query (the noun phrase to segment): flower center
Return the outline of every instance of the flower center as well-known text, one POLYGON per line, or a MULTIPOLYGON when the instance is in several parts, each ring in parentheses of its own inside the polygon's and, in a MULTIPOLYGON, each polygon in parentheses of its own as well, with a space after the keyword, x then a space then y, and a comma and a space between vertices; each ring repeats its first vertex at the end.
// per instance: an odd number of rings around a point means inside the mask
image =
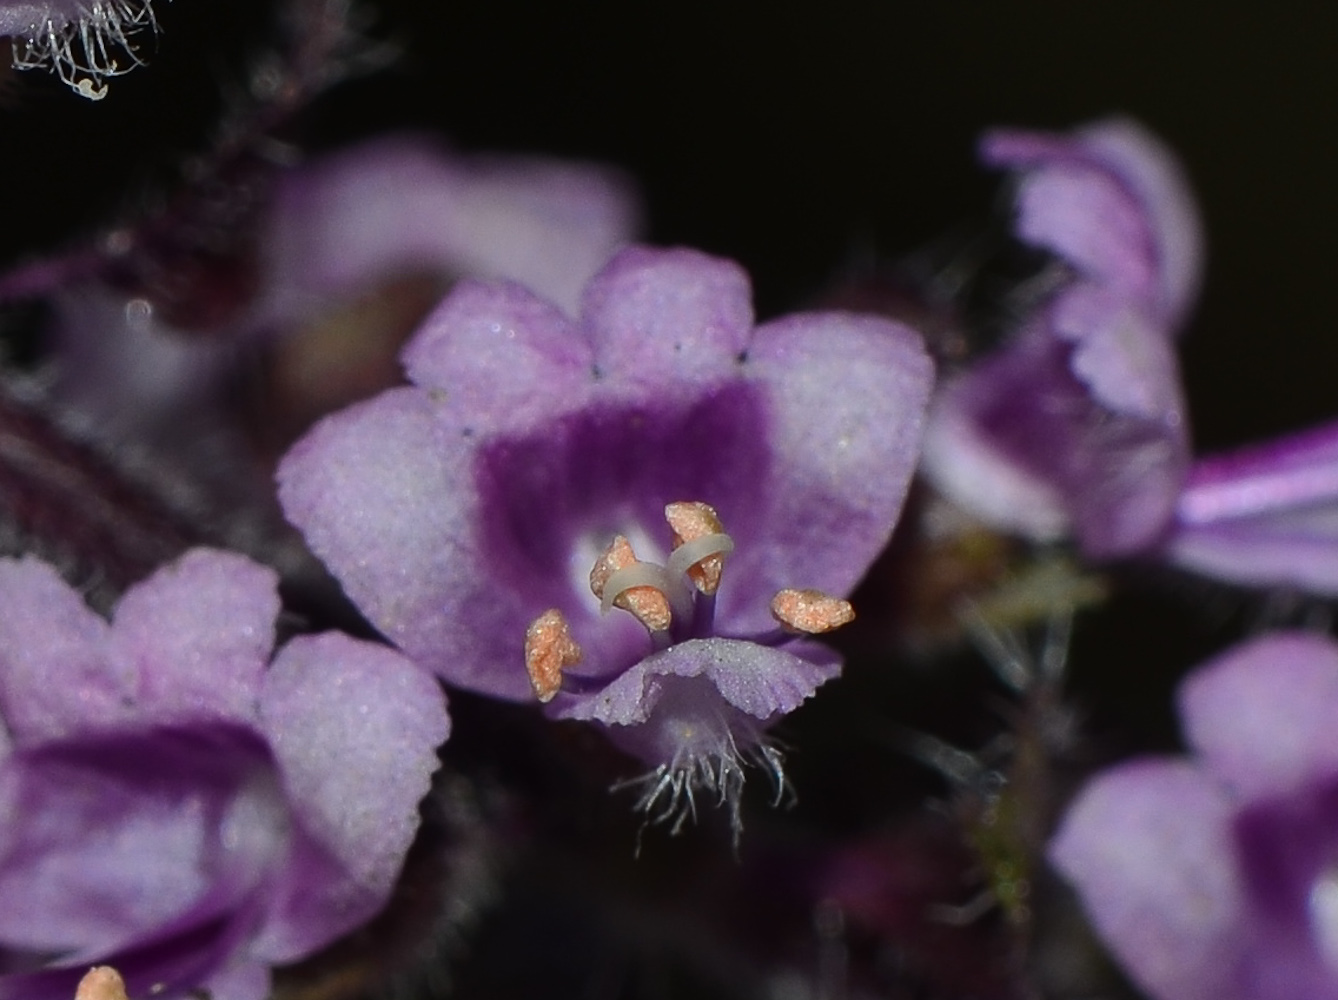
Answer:
MULTIPOLYGON (((646 628, 657 653, 676 643, 715 635, 715 599, 723 577, 725 559, 736 547, 714 508, 700 500, 668 503, 664 513, 672 534, 672 550, 664 565, 638 559, 626 536, 617 535, 596 560, 589 577, 592 594, 600 600, 603 614, 616 607, 632 615, 646 628)), ((570 680, 564 671, 582 661, 583 654, 563 614, 556 608, 545 611, 526 630, 525 663, 535 694, 541 702, 550 701, 570 680)), ((767 645, 777 645, 797 635, 828 632, 854 619, 850 603, 816 590, 783 589, 771 599, 771 612, 781 628, 768 634, 741 638, 767 645)))

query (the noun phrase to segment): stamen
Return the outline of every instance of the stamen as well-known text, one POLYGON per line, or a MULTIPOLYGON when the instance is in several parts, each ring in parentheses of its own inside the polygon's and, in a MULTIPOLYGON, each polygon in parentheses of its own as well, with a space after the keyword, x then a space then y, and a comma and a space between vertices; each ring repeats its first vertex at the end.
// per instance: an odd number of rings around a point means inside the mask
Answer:
POLYGON ((814 589, 786 589, 777 593, 771 603, 771 611, 774 618, 788 629, 798 633, 819 634, 833 630, 852 621, 855 616, 852 605, 846 600, 836 598, 814 589))
POLYGON ((128 1000, 125 983, 120 974, 111 966, 98 966, 90 969, 81 979, 76 989, 75 1000, 128 1000))
POLYGON ((601 599, 603 612, 615 606, 632 613, 651 632, 662 632, 668 630, 672 617, 670 602, 666 592, 669 582, 663 567, 638 561, 630 544, 624 536, 618 535, 596 562, 590 573, 590 587, 595 596, 601 599))
POLYGON ((664 514, 673 532, 673 549, 668 565, 670 572, 676 574, 685 572, 702 594, 714 595, 719 587, 724 564, 724 556, 734 549, 733 540, 725 533, 723 524, 714 508, 704 502, 686 501, 667 504, 664 514))
POLYGON ((525 641, 525 658, 528 675, 537 698, 544 703, 551 701, 561 687, 563 669, 581 661, 583 654, 580 647, 571 636, 569 625, 559 609, 550 609, 538 617, 527 629, 525 641))

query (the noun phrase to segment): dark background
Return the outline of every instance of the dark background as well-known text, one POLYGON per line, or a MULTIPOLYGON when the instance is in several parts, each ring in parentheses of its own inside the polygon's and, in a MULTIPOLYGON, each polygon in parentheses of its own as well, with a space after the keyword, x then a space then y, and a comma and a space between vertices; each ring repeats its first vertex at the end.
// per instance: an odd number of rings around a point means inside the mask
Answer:
MULTIPOLYGON (((1218 5, 1205 3, 939 2, 684 2, 387 0, 372 11, 372 32, 401 44, 404 55, 393 71, 341 86, 314 109, 305 133, 318 146, 401 125, 441 130, 462 147, 554 152, 621 163, 644 185, 655 241, 687 243, 740 259, 754 273, 763 314, 799 304, 839 268, 873 251, 895 256, 989 213, 998 182, 974 165, 973 139, 993 123, 1061 128, 1119 111, 1141 118, 1182 154, 1201 199, 1211 245, 1207 285, 1183 353, 1197 440, 1210 448, 1301 425, 1334 415, 1338 144, 1334 142, 1338 8, 1317 4, 1218 5)), ((218 116, 220 93, 236 90, 271 29, 272 10, 255 0, 175 0, 158 8, 164 29, 145 68, 115 82, 103 103, 86 102, 38 74, 20 75, 5 115, 2 260, 47 248, 145 203, 170 180, 185 155, 203 148, 218 116)))

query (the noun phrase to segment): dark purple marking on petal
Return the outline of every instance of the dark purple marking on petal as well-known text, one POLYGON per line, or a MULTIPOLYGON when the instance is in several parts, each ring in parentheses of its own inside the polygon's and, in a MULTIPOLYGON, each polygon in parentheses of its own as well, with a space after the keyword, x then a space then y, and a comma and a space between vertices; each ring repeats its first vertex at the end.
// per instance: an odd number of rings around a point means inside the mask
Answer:
POLYGON ((1090 389, 1071 371, 1072 346, 1043 336, 1028 336, 989 358, 965 377, 960 398, 984 437, 1007 459, 1038 480, 1051 484, 1068 509, 1083 549, 1093 558, 1129 555, 1153 543, 1164 532, 1172 514, 1187 461, 1188 444, 1182 428, 1112 411, 1094 399, 1090 389))
MULTIPOLYGON (((666 503, 697 499, 714 505, 739 548, 760 534, 769 502, 763 491, 772 462, 764 397, 757 387, 735 381, 688 402, 675 400, 637 405, 613 402, 594 404, 525 438, 493 440, 480 449, 475 464, 481 515, 479 530, 489 579, 477 581, 482 595, 506 591, 522 596, 531 620, 550 607, 562 609, 588 658, 587 670, 597 674, 624 668, 649 651, 646 635, 628 616, 614 613, 602 620, 586 580, 597 555, 618 533, 659 544, 660 552, 637 552, 642 557, 658 561, 670 552, 670 531, 663 515, 666 503)), ((523 628, 505 640, 515 651, 513 667, 523 666, 523 628)), ((727 567, 722 592, 730 586, 727 567)))
POLYGON ((228 724, 204 725, 111 731, 49 743, 13 754, 2 770, 5 814, 11 817, 0 840, 0 897, 25 900, 25 906, 0 910, 0 941, 33 951, 106 950, 129 947, 190 911, 201 900, 226 890, 237 904, 267 881, 287 845, 288 818, 266 746, 254 731, 228 724))

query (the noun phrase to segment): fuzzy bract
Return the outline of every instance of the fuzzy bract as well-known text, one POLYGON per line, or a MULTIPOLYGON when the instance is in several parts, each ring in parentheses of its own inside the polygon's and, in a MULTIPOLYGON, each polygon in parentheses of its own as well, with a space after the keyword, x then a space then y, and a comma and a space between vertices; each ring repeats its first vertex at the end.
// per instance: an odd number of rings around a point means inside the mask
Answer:
POLYGON ((618 255, 586 288, 579 323, 517 285, 463 282, 428 320, 401 356, 412 384, 325 419, 285 457, 278 471, 283 508, 369 619, 402 649, 451 684, 507 699, 534 700, 527 637, 564 633, 562 682, 548 692, 550 716, 591 720, 652 768, 642 804, 654 815, 678 815, 703 788, 736 805, 741 762, 752 756, 776 772, 780 762, 761 740, 764 731, 838 673, 837 657, 819 644, 779 629, 769 604, 782 588, 808 588, 839 597, 848 593, 889 538, 916 458, 921 420, 933 373, 917 334, 894 323, 839 313, 792 316, 754 327, 747 276, 734 264, 691 251, 631 248, 618 255), (696 592, 677 559, 666 506, 707 504, 722 528, 705 541, 725 557, 717 594, 696 592), (641 587, 608 586, 631 596, 639 617, 618 607, 602 614, 591 573, 619 537, 634 551, 641 587), (664 607, 637 605, 635 590, 664 607))
POLYGON ((437 681, 391 649, 332 633, 292 639, 270 662, 278 603, 275 574, 234 554, 196 549, 125 593, 110 623, 91 611, 51 567, 34 559, 0 561, 0 948, 7 974, 0 976, 0 996, 8 1000, 68 1000, 89 965, 110 964, 123 974, 133 997, 181 998, 204 989, 216 1000, 261 1000, 270 994, 270 968, 301 959, 363 924, 385 905, 418 824, 418 809, 450 727, 437 681))
POLYGON ((1239 646, 1196 670, 1180 687, 1180 716, 1192 757, 1142 759, 1123 764, 1092 779, 1073 802, 1049 851, 1052 862, 1076 889, 1098 933, 1134 981, 1155 1000, 1324 1000, 1338 996, 1338 745, 1332 721, 1338 711, 1338 647, 1327 638, 1297 633, 1270 635, 1239 646))

